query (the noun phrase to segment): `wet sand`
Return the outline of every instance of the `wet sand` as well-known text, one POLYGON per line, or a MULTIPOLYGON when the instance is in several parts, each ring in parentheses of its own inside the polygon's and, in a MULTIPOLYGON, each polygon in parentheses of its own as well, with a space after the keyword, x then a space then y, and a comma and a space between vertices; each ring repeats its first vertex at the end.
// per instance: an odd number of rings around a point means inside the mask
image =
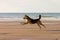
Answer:
POLYGON ((42 29, 40 31, 40 28, 36 25, 38 24, 31 24, 23 25, 19 23, 21 22, 15 21, 0 21, 0 40, 60 40, 60 21, 42 21, 43 23, 46 27, 46 29, 42 26, 41 25, 42 29))

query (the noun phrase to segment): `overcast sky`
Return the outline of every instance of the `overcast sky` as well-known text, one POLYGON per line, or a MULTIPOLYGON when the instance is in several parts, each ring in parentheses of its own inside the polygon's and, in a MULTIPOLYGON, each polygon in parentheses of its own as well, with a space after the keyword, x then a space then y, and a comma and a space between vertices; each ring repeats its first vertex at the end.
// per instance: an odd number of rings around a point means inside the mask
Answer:
POLYGON ((60 0, 0 0, 0 12, 25 12, 23 13, 28 12, 30 13, 31 12, 44 12, 42 13, 47 12, 60 12, 60 0))

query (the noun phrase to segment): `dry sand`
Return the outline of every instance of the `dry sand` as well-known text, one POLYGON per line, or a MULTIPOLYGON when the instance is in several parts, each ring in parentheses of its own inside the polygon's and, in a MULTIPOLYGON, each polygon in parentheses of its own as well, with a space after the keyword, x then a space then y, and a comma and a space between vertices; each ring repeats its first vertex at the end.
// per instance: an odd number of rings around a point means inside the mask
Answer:
POLYGON ((33 24, 21 25, 20 22, 6 21, 0 21, 0 40, 60 40, 60 21, 42 21, 45 26, 46 26, 46 30, 42 25, 42 27, 41 31, 38 26, 35 24, 33 24))

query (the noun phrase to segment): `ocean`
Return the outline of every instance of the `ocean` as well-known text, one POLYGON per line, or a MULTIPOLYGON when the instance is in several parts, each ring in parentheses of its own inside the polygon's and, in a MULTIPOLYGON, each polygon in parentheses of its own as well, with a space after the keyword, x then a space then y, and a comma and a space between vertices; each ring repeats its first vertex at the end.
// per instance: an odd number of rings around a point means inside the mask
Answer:
POLYGON ((0 21, 14 21, 23 20, 23 18, 25 14, 34 19, 40 18, 39 17, 40 14, 42 16, 41 20, 60 20, 60 13, 0 13, 0 21))

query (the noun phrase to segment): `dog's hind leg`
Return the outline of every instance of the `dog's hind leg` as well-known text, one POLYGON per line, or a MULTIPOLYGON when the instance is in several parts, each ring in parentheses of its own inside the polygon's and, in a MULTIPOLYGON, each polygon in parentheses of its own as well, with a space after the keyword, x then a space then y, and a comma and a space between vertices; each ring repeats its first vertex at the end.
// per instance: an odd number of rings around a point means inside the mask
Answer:
POLYGON ((41 28, 41 27, 39 23, 36 24, 39 26, 40 30, 41 28))
POLYGON ((43 22, 39 21, 39 24, 43 26, 45 28, 47 27, 43 24, 41 23, 43 22))

